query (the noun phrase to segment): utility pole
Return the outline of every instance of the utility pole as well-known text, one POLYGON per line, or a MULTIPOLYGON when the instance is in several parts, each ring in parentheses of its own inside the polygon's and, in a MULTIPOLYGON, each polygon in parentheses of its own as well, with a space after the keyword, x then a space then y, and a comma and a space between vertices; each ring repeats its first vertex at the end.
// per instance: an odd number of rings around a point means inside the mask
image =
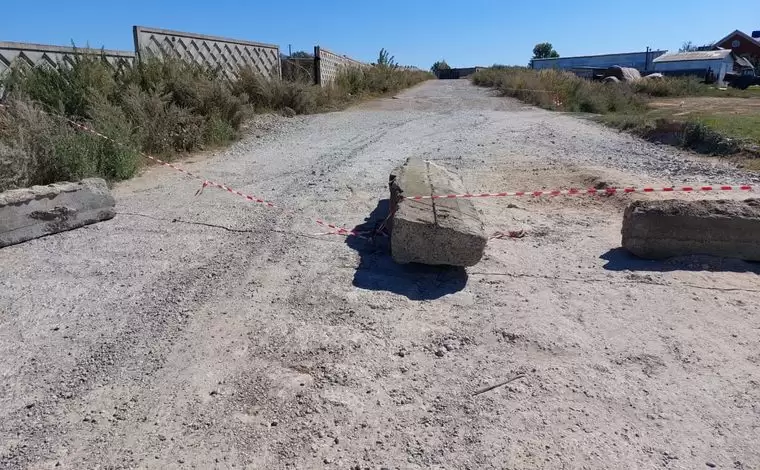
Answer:
POLYGON ((288 44, 288 48, 289 52, 288 57, 292 57, 292 53, 291 44, 288 44))

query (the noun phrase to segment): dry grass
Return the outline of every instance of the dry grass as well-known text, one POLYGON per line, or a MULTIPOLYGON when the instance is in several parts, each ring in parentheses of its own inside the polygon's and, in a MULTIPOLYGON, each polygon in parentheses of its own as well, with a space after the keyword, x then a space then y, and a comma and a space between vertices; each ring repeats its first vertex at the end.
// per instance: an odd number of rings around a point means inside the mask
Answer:
POLYGON ((554 70, 537 70, 515 67, 480 70, 473 75, 472 80, 475 85, 496 88, 502 95, 513 97, 549 109, 576 112, 584 112, 602 114, 644 109, 646 100, 624 84, 606 84, 584 80, 571 73, 554 70))
POLYGON ((477 85, 495 88, 503 94, 552 110, 595 113, 601 115, 600 120, 606 124, 650 138, 704 153, 721 155, 750 154, 760 147, 760 101, 756 90, 722 90, 700 83, 698 79, 686 77, 666 78, 659 80, 644 80, 634 83, 604 83, 587 81, 568 72, 553 70, 535 70, 523 68, 498 67, 480 71, 473 76, 473 82, 477 85))
POLYGON ((342 73, 333 86, 321 87, 303 83, 267 79, 250 69, 242 69, 233 81, 216 70, 177 60, 149 60, 118 71, 98 55, 81 55, 68 67, 17 68, 1 81, 7 90, 7 108, 0 108, 0 191, 15 187, 100 176, 114 181, 133 176, 142 163, 140 151, 171 159, 174 154, 224 145, 237 138, 241 124, 253 113, 276 112, 289 108, 300 114, 338 109, 362 97, 394 92, 430 78, 429 74, 379 66, 363 70, 348 70, 342 73), (118 146, 90 134, 77 132, 62 120, 52 118, 42 111, 52 112, 86 124, 124 144, 118 146))

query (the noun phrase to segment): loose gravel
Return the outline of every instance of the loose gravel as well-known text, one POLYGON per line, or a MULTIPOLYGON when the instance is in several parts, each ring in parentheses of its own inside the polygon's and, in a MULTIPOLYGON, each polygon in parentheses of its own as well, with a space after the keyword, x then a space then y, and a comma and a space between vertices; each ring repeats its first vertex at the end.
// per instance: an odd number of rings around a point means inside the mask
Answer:
POLYGON ((350 225, 373 224, 385 215, 388 171, 409 156, 425 157, 459 170, 470 189, 482 192, 612 185, 758 182, 758 178, 722 163, 652 144, 574 116, 551 113, 492 95, 463 81, 431 81, 396 96, 335 113, 294 118, 264 117, 251 123, 248 137, 225 151, 181 161, 189 170, 279 204, 272 210, 210 187, 195 197, 200 184, 164 167, 150 167, 138 178, 116 185, 117 217, 110 221, 0 250, 0 468, 705 468, 757 468, 760 462, 756 407, 760 400, 757 322, 757 265, 696 258, 657 263, 632 259, 619 249, 622 207, 636 196, 478 201, 489 231, 525 230, 525 238, 491 240, 482 263, 467 270, 394 265, 383 242, 317 235, 316 217, 350 225))

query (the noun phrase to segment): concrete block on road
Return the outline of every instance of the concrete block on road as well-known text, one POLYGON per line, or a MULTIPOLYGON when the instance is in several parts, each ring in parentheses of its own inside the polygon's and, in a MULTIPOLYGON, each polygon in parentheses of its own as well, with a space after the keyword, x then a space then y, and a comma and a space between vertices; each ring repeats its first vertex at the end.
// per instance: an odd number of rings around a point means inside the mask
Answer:
POLYGON ((115 202, 104 179, 92 178, 75 183, 67 182, 7 191, 0 194, 0 248, 109 219, 115 216, 115 202))
POLYGON ((668 200, 634 202, 625 209, 622 231, 622 246, 640 258, 656 259, 699 254, 741 259, 749 261, 760 261, 760 199, 749 199, 744 201, 730 200, 693 201, 668 200))
POLYGON ((434 163, 411 158, 390 173, 391 208, 393 215, 391 222, 391 250, 393 259, 399 263, 421 263, 431 265, 472 266, 481 260, 488 239, 485 233, 483 224, 472 200, 468 199, 430 199, 417 201, 399 198, 403 196, 454 194, 466 193, 462 180, 458 175, 434 163))

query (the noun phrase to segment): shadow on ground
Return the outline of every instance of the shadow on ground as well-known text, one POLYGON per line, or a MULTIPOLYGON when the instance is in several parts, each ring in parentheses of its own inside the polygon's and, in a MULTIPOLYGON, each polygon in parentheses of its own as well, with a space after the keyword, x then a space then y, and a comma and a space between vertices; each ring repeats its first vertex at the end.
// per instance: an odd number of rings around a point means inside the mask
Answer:
MULTIPOLYGON (((430 266, 418 264, 401 265, 394 262, 390 254, 390 238, 375 236, 370 240, 350 235, 346 241, 347 245, 359 253, 360 261, 354 276, 353 285, 362 289, 378 291, 386 291, 405 296, 411 300, 432 300, 463 290, 467 282, 467 274, 464 268, 443 266, 430 266)), ((390 210, 389 199, 380 200, 377 206, 366 219, 364 223, 354 229, 360 232, 377 230, 382 224, 390 210)))
POLYGON ((648 260, 637 257, 623 248, 617 248, 611 250, 599 257, 608 262, 603 266, 605 270, 616 271, 640 271, 659 272, 682 271, 697 271, 749 273, 760 274, 760 263, 748 262, 736 259, 724 258, 705 255, 696 255, 677 257, 661 260, 648 260))

